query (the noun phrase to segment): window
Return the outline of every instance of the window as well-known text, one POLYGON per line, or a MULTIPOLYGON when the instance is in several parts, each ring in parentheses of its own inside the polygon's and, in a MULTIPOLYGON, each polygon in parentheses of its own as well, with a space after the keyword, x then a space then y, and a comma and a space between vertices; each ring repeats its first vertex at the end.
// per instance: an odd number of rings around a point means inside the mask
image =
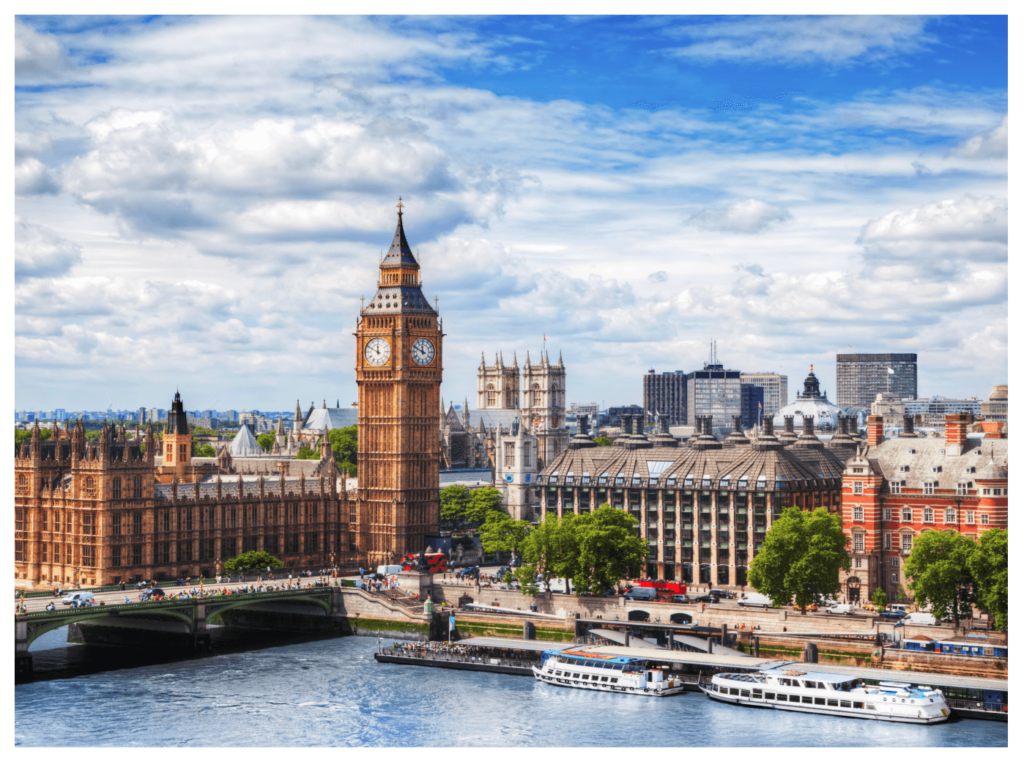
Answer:
POLYGON ((859 505, 853 507, 853 521, 863 521, 864 519, 863 507, 859 505))
POLYGON ((891 566, 894 568, 898 568, 899 564, 898 559, 894 557, 892 558, 891 559, 891 566))
POLYGON ((912 549, 913 535, 909 534, 901 534, 901 551, 909 551, 912 549))
POLYGON ((864 535, 860 533, 855 533, 853 536, 853 545, 855 553, 864 553, 864 535))
POLYGON ((41 562, 46 563, 48 562, 48 550, 49 546, 46 542, 40 545, 41 549, 41 562))
POLYGON ((542 395, 539 384, 533 384, 532 393, 532 406, 539 407, 542 403, 542 395))
POLYGON ((136 544, 132 546, 132 561, 133 565, 137 566, 141 566, 143 562, 142 560, 143 556, 142 550, 143 546, 140 544, 136 544))
MULTIPOLYGON (((111 566, 118 567, 122 566, 122 550, 121 546, 114 546, 111 550, 111 566)), ((58 558, 59 553, 55 553, 55 562, 59 563, 58 558)))
POLYGON ((188 451, 187 449, 190 445, 183 443, 179 444, 178 451, 178 458, 179 462, 188 460, 188 451))
POLYGON ((863 486, 863 481, 853 481, 853 495, 864 495, 863 486))
POLYGON ((894 480, 890 482, 890 494, 902 494, 902 487, 904 486, 905 482, 901 480, 900 481, 894 480))
POLYGON ((95 534, 94 518, 92 514, 87 513, 83 515, 82 526, 83 534, 91 536, 95 534))
POLYGON ((913 521, 913 510, 909 507, 906 506, 902 508, 902 522, 908 523, 913 521))
POLYGON ((891 550, 891 534, 884 534, 884 550, 891 550))
POLYGON ((923 519, 924 523, 934 523, 934 510, 930 508, 924 508, 923 511, 923 519))
POLYGON ((966 515, 965 524, 975 524, 975 511, 966 511, 966 515))
POLYGON ((25 549, 26 545, 25 541, 16 541, 15 548, 15 561, 26 561, 26 554, 25 549))
POLYGON ((60 511, 55 511, 54 516, 54 532, 58 534, 61 530, 61 515, 60 511))
POLYGON ((930 495, 934 494, 935 483, 930 481, 926 481, 923 485, 923 494, 930 495))
POLYGON ((114 536, 118 536, 122 534, 122 514, 118 513, 112 513, 112 533, 114 536))
POLYGON ((85 545, 83 548, 83 553, 82 562, 83 566, 91 567, 94 566, 94 546, 90 545, 85 545))
POLYGON ((486 394, 487 400, 487 405, 492 408, 496 403, 497 395, 493 385, 488 385, 486 394))
POLYGON ((27 486, 27 479, 25 475, 21 474, 18 478, 18 491, 25 491, 27 486))
POLYGON ((945 512, 945 523, 950 524, 956 524, 956 513, 955 509, 947 509, 945 512))
POLYGON ((25 527, 24 524, 25 512, 22 510, 17 510, 15 513, 15 527, 16 531, 24 531, 25 527))
POLYGON ((854 559, 854 564, 855 568, 859 569, 863 568, 863 559, 859 558, 855 558, 857 559, 854 559))
POLYGON ((898 584, 898 575, 897 573, 893 573, 892 575, 891 573, 891 582, 894 584, 898 584))
POLYGON ((135 477, 133 485, 133 498, 142 498, 142 477, 135 477))
POLYGON ((504 447, 504 465, 507 469, 515 466, 515 442, 507 442, 504 447))
POLYGON ((161 542, 156 544, 156 564, 164 564, 169 563, 170 557, 170 542, 161 542))
POLYGON ((92 476, 86 478, 86 492, 87 496, 92 496, 95 491, 95 480, 92 476))
POLYGON ((121 479, 117 477, 113 477, 111 484, 111 493, 112 499, 117 500, 121 500, 121 479))
POLYGON ((988 525, 989 523, 989 515, 987 514, 980 514, 980 523, 983 525, 988 525))
POLYGON ((527 441, 523 443, 523 466, 528 468, 531 464, 531 443, 527 441))
POLYGON ((142 534, 142 512, 135 512, 133 515, 133 534, 142 534))
POLYGON ((972 487, 973 483, 968 481, 969 482, 957 482, 957 495, 969 495, 969 489, 972 487))
POLYGON ((887 508, 883 508, 883 520, 888 522, 892 520, 891 509, 887 508))

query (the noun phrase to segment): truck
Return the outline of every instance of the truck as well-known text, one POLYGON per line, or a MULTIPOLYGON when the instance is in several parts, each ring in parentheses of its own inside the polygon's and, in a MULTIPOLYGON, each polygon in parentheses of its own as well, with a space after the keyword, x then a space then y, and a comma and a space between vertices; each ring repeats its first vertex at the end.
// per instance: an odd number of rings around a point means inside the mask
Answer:
POLYGON ((650 580, 633 580, 630 587, 627 591, 639 589, 653 588, 656 592, 656 598, 660 600, 671 600, 673 595, 684 595, 688 592, 686 583, 680 583, 650 580))

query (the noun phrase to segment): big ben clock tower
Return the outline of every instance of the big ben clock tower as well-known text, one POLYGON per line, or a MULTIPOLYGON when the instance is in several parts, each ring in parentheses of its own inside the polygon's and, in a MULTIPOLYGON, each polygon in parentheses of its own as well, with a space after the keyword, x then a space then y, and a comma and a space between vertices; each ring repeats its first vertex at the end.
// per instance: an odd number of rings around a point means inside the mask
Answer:
POLYGON ((389 251, 380 264, 376 294, 361 311, 357 332, 356 380, 358 387, 358 549, 372 567, 425 549, 425 534, 438 532, 440 438, 438 413, 442 375, 442 332, 438 315, 422 294, 419 264, 408 245, 402 224, 402 204, 399 198, 397 228, 389 251))

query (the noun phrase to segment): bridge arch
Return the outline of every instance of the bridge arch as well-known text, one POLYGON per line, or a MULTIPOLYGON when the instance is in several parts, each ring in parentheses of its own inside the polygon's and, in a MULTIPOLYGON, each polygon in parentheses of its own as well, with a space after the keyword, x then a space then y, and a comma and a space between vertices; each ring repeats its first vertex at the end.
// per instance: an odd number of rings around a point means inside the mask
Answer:
POLYGON ((155 615, 162 619, 169 619, 179 621, 185 624, 188 632, 192 632, 195 626, 194 617, 179 611, 156 609, 131 610, 123 607, 89 607, 65 611, 29 621, 27 630, 26 647, 30 647, 34 641, 43 635, 61 627, 80 622, 102 620, 130 620, 137 617, 153 618, 155 615))
POLYGON ((321 588, 314 593, 311 589, 308 595, 297 595, 293 592, 289 594, 269 598, 263 597, 254 597, 244 594, 229 597, 238 599, 206 603, 206 615, 207 621, 214 617, 236 608, 242 608, 256 604, 279 603, 314 603, 320 606, 326 615, 331 614, 330 590, 325 594, 321 588))

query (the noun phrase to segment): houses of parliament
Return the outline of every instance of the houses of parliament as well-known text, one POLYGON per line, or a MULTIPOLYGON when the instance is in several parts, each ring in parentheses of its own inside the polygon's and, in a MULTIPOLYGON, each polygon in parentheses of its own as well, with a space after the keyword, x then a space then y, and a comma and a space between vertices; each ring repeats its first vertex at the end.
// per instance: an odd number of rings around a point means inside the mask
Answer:
POLYGON ((315 569, 333 565, 378 564, 424 548, 426 536, 437 532, 439 520, 440 398, 444 336, 439 315, 423 295, 419 263, 406 240, 400 202, 397 227, 388 254, 380 261, 376 293, 361 310, 356 339, 356 380, 358 388, 358 488, 350 492, 335 465, 325 427, 318 441, 320 460, 298 460, 275 453, 232 459, 225 448, 214 458, 196 458, 181 396, 176 392, 162 438, 150 428, 130 438, 123 427, 104 425, 97 441, 87 440, 83 424, 56 426, 45 441, 37 424, 15 455, 15 576, 19 584, 101 584, 216 574, 224 561, 250 549, 268 551, 290 567, 315 569))

